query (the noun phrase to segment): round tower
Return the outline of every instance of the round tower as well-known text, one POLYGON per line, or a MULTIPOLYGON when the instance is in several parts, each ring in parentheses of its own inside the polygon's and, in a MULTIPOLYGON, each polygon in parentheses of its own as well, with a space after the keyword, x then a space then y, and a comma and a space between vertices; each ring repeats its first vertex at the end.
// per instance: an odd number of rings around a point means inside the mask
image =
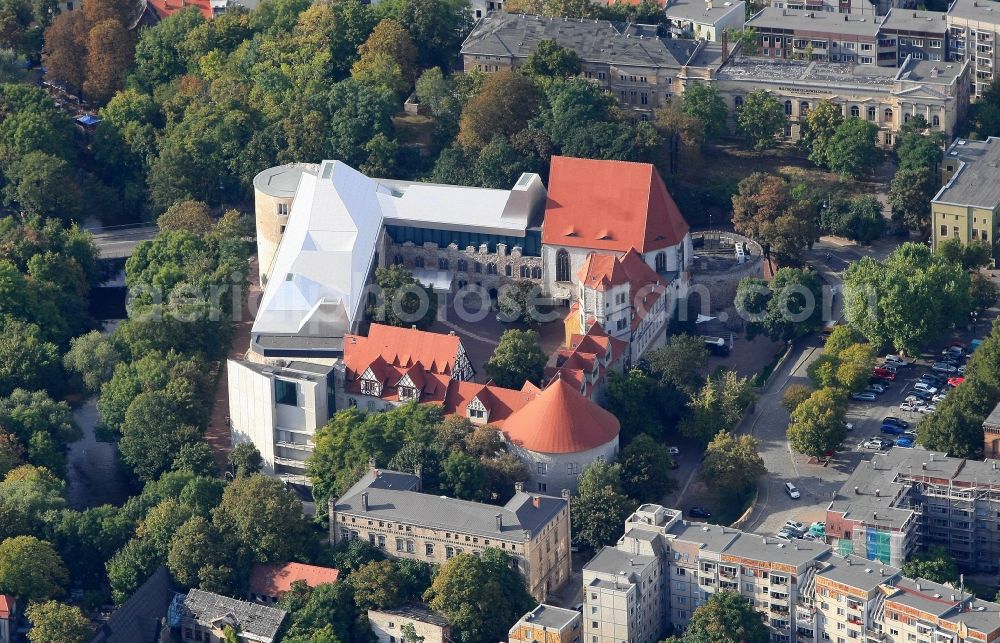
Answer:
POLYGON ((262 287, 266 285, 278 246, 287 224, 295 194, 301 177, 303 173, 315 173, 319 165, 304 163, 293 163, 264 169, 254 177, 255 219, 260 282, 262 287))

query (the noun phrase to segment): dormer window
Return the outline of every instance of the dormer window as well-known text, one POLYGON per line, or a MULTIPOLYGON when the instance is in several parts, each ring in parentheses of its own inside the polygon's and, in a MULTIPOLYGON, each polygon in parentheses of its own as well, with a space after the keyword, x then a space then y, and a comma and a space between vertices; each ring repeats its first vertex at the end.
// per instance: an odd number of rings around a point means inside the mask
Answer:
POLYGON ((416 400, 419 398, 417 390, 415 387, 405 386, 398 386, 398 392, 399 400, 402 401, 416 400))
POLYGON ((377 380, 371 379, 361 379, 361 393, 364 395, 377 397, 381 396, 381 385, 377 380))
POLYGON ((489 421, 489 414, 484 404, 477 397, 470 400, 467 406, 467 416, 477 424, 483 424, 489 421))

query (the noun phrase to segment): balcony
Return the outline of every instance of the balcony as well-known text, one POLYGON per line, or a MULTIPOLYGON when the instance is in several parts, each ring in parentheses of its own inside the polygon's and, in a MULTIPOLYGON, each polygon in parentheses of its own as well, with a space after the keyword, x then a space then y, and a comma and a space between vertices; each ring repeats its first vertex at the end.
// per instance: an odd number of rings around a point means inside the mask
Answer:
POLYGON ((854 615, 848 615, 847 620, 849 624, 859 626, 863 624, 862 618, 854 615))
POLYGON ((281 457, 274 457, 274 463, 279 465, 288 466, 304 469, 306 465, 305 460, 299 460, 281 457))
POLYGON ((314 450, 315 446, 310 443, 293 442, 283 441, 275 441, 275 446, 311 452, 314 450))

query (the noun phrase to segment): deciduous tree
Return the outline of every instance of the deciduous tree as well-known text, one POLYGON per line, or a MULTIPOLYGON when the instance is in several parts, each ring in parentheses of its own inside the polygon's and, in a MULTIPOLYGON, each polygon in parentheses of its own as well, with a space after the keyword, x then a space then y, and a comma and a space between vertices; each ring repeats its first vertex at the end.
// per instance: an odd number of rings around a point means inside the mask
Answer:
POLYGON ((754 90, 747 95, 741 107, 737 113, 737 123, 738 129, 746 138, 750 146, 754 149, 759 151, 775 146, 777 137, 783 132, 788 120, 782 104, 766 90, 754 90))
POLYGON ((827 166, 828 161, 827 148, 829 142, 844 119, 841 106, 829 100, 822 100, 806 113, 802 127, 801 142, 809 151, 809 159, 818 166, 827 166))
POLYGON ((647 354, 646 358, 651 372, 659 377, 660 382, 688 392, 693 391, 701 381, 701 373, 707 365, 709 355, 702 337, 684 334, 671 336, 668 344, 647 354))
POLYGON ((473 149, 481 148, 490 142, 498 135, 509 137, 527 127, 528 123, 538 112, 539 101, 538 90, 534 81, 528 76, 510 71, 501 71, 488 76, 480 91, 469 100, 462 112, 458 140, 463 146, 473 149))
POLYGON ((571 519, 574 542, 596 550, 603 546, 615 542, 620 535, 621 525, 627 516, 634 510, 638 503, 626 496, 622 486, 621 463, 610 464, 599 460, 584 468, 578 480, 578 494, 571 503, 571 519))
POLYGON ((64 595, 69 576, 58 554, 49 542, 30 536, 20 536, 0 541, 0 592, 11 594, 22 601, 43 601, 64 595))
POLYGON ((125 23, 111 18, 94 24, 90 27, 87 39, 86 56, 86 78, 83 84, 84 94, 91 100, 101 103, 107 102, 124 84, 126 70, 132 64, 134 57, 134 40, 125 23))
POLYGON ((682 103, 684 113, 697 118, 704 128, 704 135, 707 140, 714 140, 729 133, 727 124, 728 112, 726 105, 715 86, 705 83, 695 83, 685 90, 682 96, 682 103))
POLYGON ((642 502, 660 502, 665 494, 673 490, 677 485, 677 481, 669 473, 672 462, 668 449, 648 435, 641 434, 632 440, 622 449, 620 457, 623 489, 628 496, 642 502))
POLYGON ((157 219, 157 226, 162 230, 181 230, 200 235, 206 234, 212 231, 215 225, 208 207, 205 203, 198 201, 185 200, 172 205, 161 215, 157 219))
POLYGON ((767 472, 763 460, 758 452, 760 442, 751 435, 735 435, 727 431, 722 431, 708 444, 698 477, 713 489, 742 496, 767 472))
POLYGON ((847 434, 845 421, 846 409, 846 397, 843 392, 832 388, 824 388, 816 391, 793 411, 787 433, 790 444, 795 451, 814 457, 821 457, 839 448, 847 434))
POLYGON ((532 330, 511 329, 503 333, 493 354, 485 365, 485 370, 496 385, 508 388, 520 389, 527 380, 535 384, 540 384, 547 358, 540 346, 538 333, 532 330))
POLYGON ((90 620, 78 607, 54 601, 41 602, 28 605, 25 614, 33 626, 28 634, 28 640, 32 643, 87 643, 93 635, 93 628, 90 620))
POLYGON ((902 571, 905 576, 915 579, 926 579, 936 583, 948 583, 954 585, 959 582, 959 569, 954 559, 944 547, 931 547, 925 552, 915 554, 904 563, 902 571))
POLYGON ((682 638, 683 643, 766 643, 770 637, 762 616, 737 592, 722 591, 714 594, 703 604, 695 610, 682 638))
POLYGON ((561 46, 554 40, 543 40, 529 57, 524 66, 525 71, 536 76, 555 78, 564 78, 578 75, 581 70, 582 61, 575 51, 561 46))
POLYGON ((870 174, 881 160, 881 153, 877 146, 878 127, 875 123, 852 116, 839 124, 825 147, 825 165, 838 174, 844 177, 858 178, 870 174))

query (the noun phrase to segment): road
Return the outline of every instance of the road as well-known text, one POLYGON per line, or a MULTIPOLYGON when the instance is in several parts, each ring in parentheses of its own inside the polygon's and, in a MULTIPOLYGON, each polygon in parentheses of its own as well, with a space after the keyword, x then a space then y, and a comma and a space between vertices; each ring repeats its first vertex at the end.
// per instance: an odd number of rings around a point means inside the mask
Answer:
POLYGON ((143 241, 153 239, 159 230, 155 225, 130 225, 92 230, 92 237, 102 259, 122 259, 131 256, 137 245, 143 241))

